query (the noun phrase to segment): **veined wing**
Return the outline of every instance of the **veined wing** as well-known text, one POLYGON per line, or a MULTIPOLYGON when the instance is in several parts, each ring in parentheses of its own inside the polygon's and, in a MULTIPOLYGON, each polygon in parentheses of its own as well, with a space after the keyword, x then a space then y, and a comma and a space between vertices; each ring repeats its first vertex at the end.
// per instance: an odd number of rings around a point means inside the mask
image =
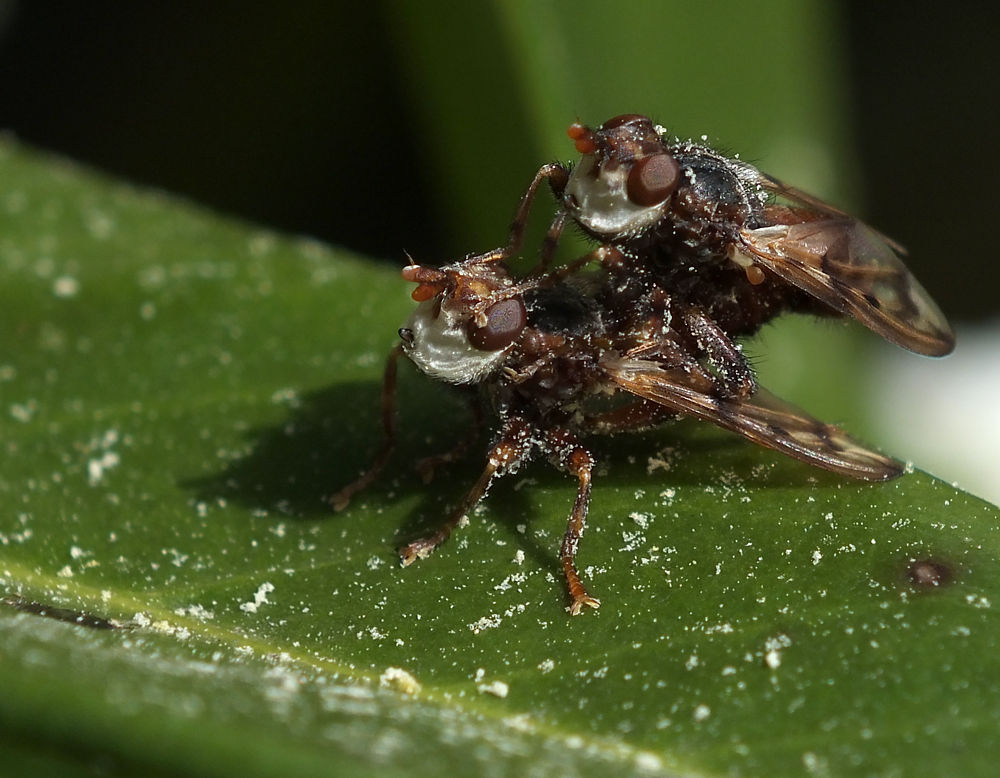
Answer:
POLYGON ((924 355, 941 356, 950 353, 954 346, 954 333, 941 311, 908 270, 887 240, 861 222, 846 216, 821 217, 816 219, 743 230, 734 249, 750 260, 806 292, 842 314, 853 317, 894 344, 924 355))
MULTIPOLYGON (((846 212, 828 203, 823 200, 765 173, 758 171, 760 177, 759 182, 763 189, 789 201, 829 217, 838 217, 853 218, 846 212)), ((898 256, 906 256, 908 253, 906 249, 896 241, 880 232, 869 227, 880 238, 893 249, 898 256)))
POLYGON ((761 445, 830 471, 870 481, 884 481, 903 473, 903 463, 862 446, 837 427, 820 422, 800 409, 760 389, 747 399, 729 399, 717 397, 698 388, 682 369, 664 369, 654 362, 626 358, 607 359, 600 366, 616 385, 632 394, 662 405, 677 413, 709 421, 761 445))

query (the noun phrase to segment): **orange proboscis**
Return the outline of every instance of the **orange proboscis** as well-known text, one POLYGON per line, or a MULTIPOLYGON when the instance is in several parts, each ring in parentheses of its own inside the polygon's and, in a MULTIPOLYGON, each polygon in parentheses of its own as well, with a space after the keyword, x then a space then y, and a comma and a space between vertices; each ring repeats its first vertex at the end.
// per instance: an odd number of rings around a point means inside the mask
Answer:
POLYGON ((433 298, 442 291, 442 285, 427 283, 421 283, 411 294, 412 299, 417 302, 423 302, 433 298))

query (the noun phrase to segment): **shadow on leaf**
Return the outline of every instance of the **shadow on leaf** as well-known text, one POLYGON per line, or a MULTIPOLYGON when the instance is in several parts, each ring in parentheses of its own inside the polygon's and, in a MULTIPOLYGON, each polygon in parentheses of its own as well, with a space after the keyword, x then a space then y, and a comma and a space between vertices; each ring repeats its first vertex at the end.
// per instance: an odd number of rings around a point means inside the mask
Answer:
MULTIPOLYGON (((280 512, 298 518, 320 518, 334 514, 327 498, 355 478, 369 466, 383 438, 379 413, 379 385, 375 381, 342 383, 287 400, 290 413, 282 424, 249 430, 251 454, 225 464, 216 475, 181 482, 183 487, 195 490, 198 499, 209 500, 222 499, 250 509, 280 512)), ((468 423, 468 414, 456 397, 406 382, 401 392, 399 433, 391 460, 379 479, 354 501, 383 502, 390 494, 417 492, 423 487, 415 471, 406 472, 406 464, 451 445, 468 423), (436 429, 431 420, 449 419, 457 429, 436 429)))
MULTIPOLYGON (((382 440, 378 382, 347 382, 287 400, 290 413, 282 424, 250 430, 251 454, 227 464, 215 475, 181 484, 206 502, 221 499, 254 511, 276 511, 297 519, 326 519, 335 515, 327 500, 331 494, 358 476, 370 464, 382 440)), ((659 491, 670 488, 745 487, 806 488, 843 479, 757 447, 705 423, 682 419, 651 432, 587 439, 599 462, 594 482, 595 500, 615 491, 659 491)), ((465 434, 472 417, 458 393, 408 372, 401 376, 398 397, 398 433, 396 447, 385 470, 368 490, 356 496, 343 515, 368 514, 419 494, 418 501, 395 532, 393 542, 405 543, 436 529, 481 472, 491 432, 485 432, 461 461, 438 468, 433 483, 423 484, 413 465, 423 457, 447 450, 465 434)), ((565 493, 565 516, 570 514, 576 481, 543 461, 530 463, 516 475, 497 482, 487 498, 492 518, 505 526, 522 549, 546 565, 556 566, 553 549, 536 544, 529 533, 518 532, 518 525, 531 525, 539 509, 536 490, 565 493)))

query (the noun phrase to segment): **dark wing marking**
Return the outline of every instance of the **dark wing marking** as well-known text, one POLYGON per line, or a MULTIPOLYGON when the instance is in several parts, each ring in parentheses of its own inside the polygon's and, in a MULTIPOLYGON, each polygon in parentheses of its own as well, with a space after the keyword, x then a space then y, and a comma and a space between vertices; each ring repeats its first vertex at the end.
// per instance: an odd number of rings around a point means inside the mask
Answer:
POLYGON ((603 360, 600 366, 616 385, 632 394, 657 403, 677 413, 709 421, 763 446, 836 473, 871 481, 884 481, 903 473, 903 465, 896 460, 866 448, 836 427, 822 423, 801 410, 760 389, 747 399, 720 398, 694 387, 694 382, 683 369, 665 369, 653 362, 626 358, 603 360))
POLYGON ((954 333, 941 311, 908 270, 891 246, 876 232, 857 220, 839 216, 742 230, 736 251, 841 313, 853 317, 894 344, 924 355, 943 356, 954 349, 954 333))

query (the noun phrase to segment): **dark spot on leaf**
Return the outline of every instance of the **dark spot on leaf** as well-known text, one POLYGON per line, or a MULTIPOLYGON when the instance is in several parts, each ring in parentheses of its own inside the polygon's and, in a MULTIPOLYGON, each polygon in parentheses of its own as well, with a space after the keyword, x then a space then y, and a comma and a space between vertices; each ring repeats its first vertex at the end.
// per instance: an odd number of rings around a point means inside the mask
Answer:
POLYGON ((952 580, 954 574, 950 566, 940 560, 928 559, 911 560, 907 568, 907 574, 911 583, 915 586, 922 589, 929 589, 944 586, 952 580))
POLYGON ((868 303, 873 307, 877 309, 881 308, 881 304, 877 297, 871 294, 865 294, 864 296, 868 303))
POLYGON ((11 595, 0 598, 0 603, 19 611, 95 629, 115 629, 121 626, 118 622, 67 608, 61 608, 32 601, 16 595, 11 595))

